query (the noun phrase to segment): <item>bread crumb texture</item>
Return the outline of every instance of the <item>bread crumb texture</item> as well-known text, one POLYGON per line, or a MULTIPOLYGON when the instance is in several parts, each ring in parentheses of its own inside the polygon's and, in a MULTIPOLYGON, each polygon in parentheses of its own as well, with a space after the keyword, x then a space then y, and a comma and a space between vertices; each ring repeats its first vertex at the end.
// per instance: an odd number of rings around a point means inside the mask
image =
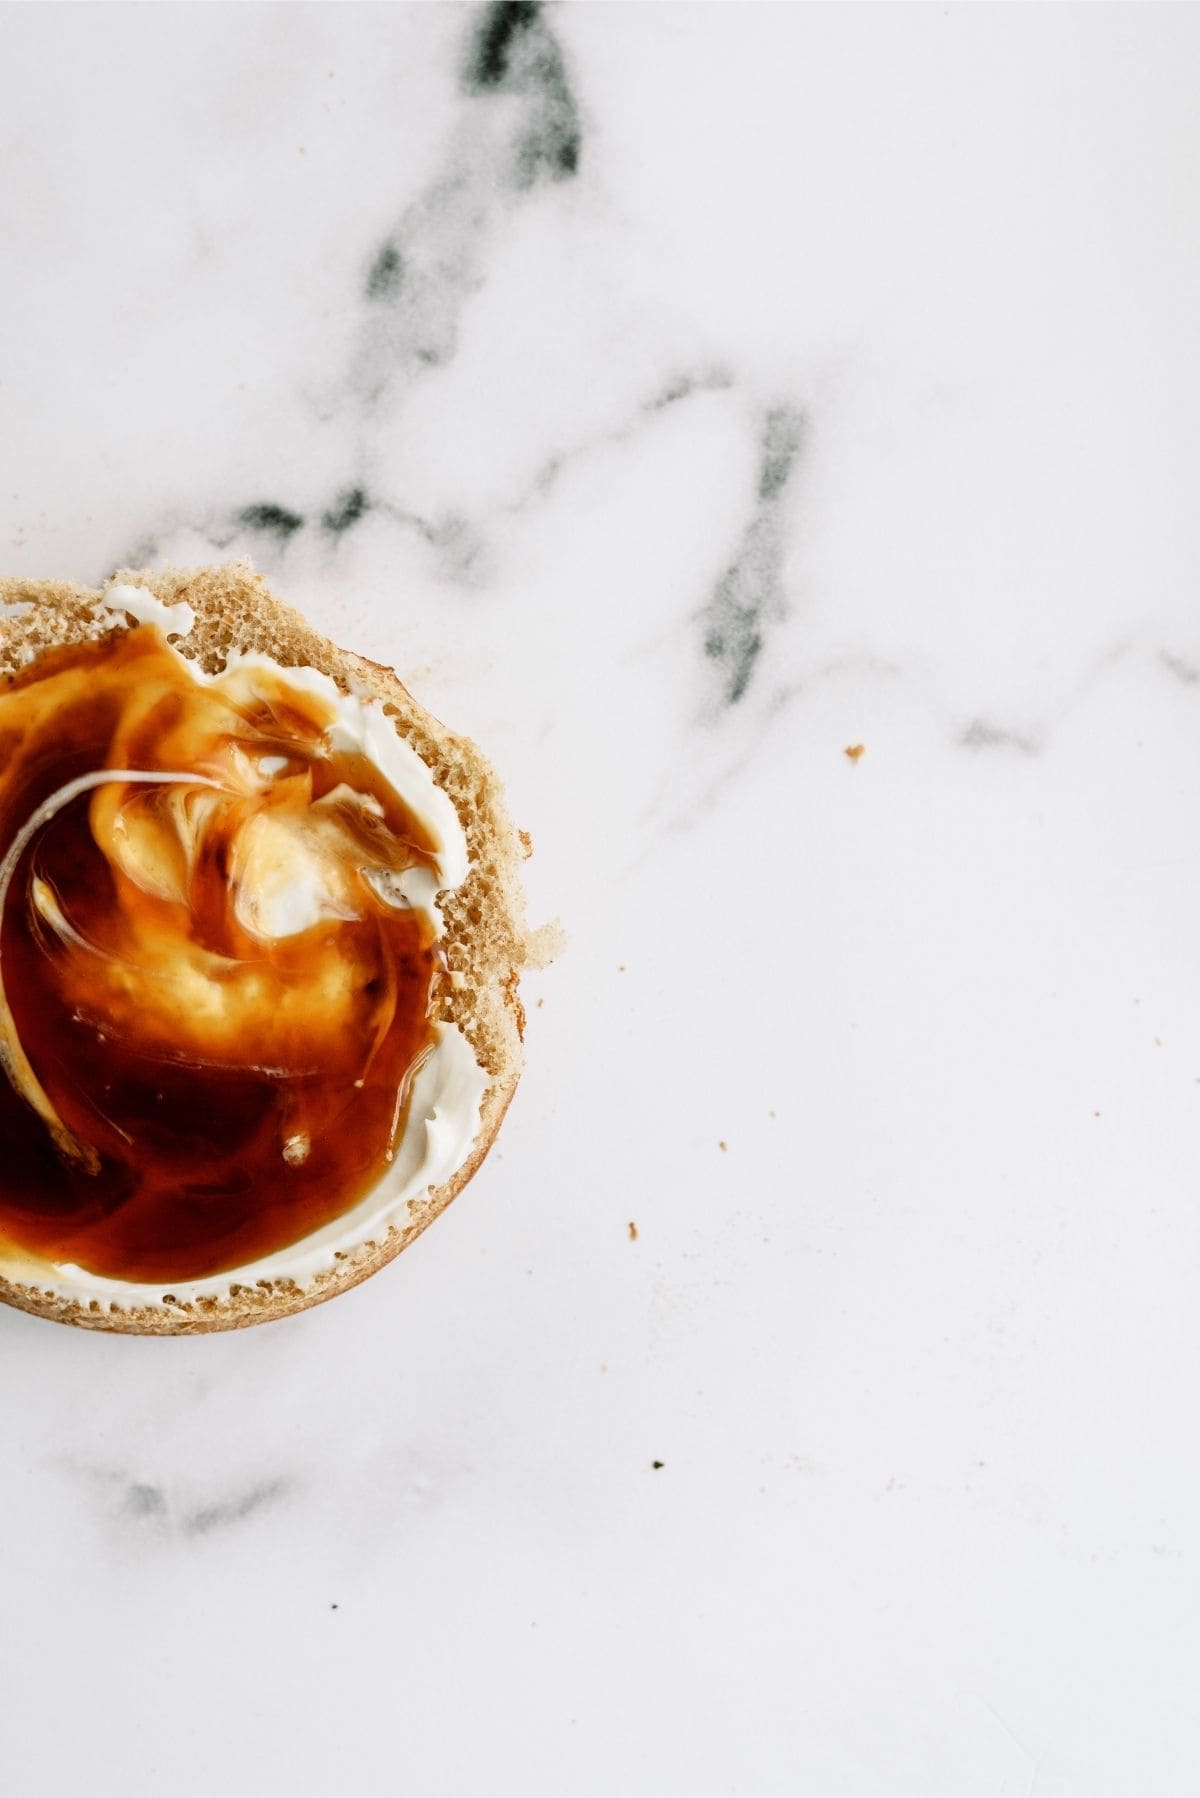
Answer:
POLYGON ((188 636, 169 636, 176 650, 212 676, 240 653, 263 653, 282 667, 309 667, 330 676, 344 693, 380 702, 398 734, 412 746, 452 801, 463 825, 469 854, 469 876, 460 888, 441 897, 446 972, 434 981, 433 1016, 461 1027, 489 1081, 478 1135, 468 1159, 449 1181, 409 1206, 409 1223, 348 1252, 303 1287, 289 1280, 260 1281, 253 1287, 234 1284, 189 1304, 177 1303, 168 1292, 154 1306, 82 1303, 0 1278, 0 1297, 22 1309, 89 1328, 144 1334, 183 1334, 242 1327, 303 1309, 360 1282, 413 1241, 462 1188, 488 1151, 520 1077, 525 1016, 518 989, 523 966, 545 966, 561 946, 562 932, 552 924, 531 936, 525 925, 519 866, 532 850, 529 838, 516 830, 508 815, 499 781, 473 742, 453 734, 414 700, 392 669, 337 647, 273 595, 248 561, 194 569, 118 570, 101 591, 66 583, 0 577, 0 678, 10 679, 49 648, 94 640, 138 622, 102 604, 107 588, 119 583, 143 587, 167 607, 185 600, 197 617, 188 636))

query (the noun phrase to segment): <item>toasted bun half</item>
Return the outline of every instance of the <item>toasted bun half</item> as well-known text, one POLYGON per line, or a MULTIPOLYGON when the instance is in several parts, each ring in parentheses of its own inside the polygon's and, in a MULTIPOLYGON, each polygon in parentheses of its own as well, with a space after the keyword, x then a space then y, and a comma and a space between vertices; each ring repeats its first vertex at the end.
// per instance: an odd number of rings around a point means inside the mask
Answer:
POLYGON ((289 1278, 239 1285, 235 1276, 214 1276, 211 1291, 181 1301, 168 1291, 155 1302, 122 1303, 119 1295, 82 1299, 0 1274, 0 1299, 27 1312, 90 1329, 145 1335, 179 1335, 239 1328, 282 1317, 331 1298, 368 1277, 406 1248, 456 1196, 485 1158, 513 1095, 521 1071, 524 1016, 517 985, 528 947, 518 869, 530 846, 509 820, 497 778, 473 744, 447 730, 415 701, 392 670, 335 646, 272 594, 247 562, 198 569, 118 572, 102 591, 64 583, 0 578, 0 688, 47 650, 80 643, 134 627, 135 618, 104 607, 105 593, 118 584, 144 588, 166 607, 186 602, 195 612, 195 625, 174 647, 210 675, 221 673, 230 657, 246 652, 267 656, 281 668, 310 668, 333 679, 341 692, 381 704, 399 736, 408 742, 451 801, 466 837, 470 871, 462 885, 442 896, 444 971, 434 977, 433 1017, 460 1028, 486 1078, 478 1131, 466 1157, 449 1178, 408 1203, 407 1218, 350 1247, 302 1283, 289 1278))

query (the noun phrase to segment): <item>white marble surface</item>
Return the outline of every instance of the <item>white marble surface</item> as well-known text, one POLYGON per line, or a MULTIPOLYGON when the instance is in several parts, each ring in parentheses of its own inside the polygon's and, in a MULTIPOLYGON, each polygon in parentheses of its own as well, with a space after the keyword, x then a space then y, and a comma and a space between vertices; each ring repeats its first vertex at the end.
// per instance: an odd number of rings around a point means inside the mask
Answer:
POLYGON ((862 1798, 1174 1798, 1195 1776, 1200 1551, 1197 906, 1200 137, 1194 114, 1200 22, 1196 10, 682 6, 560 7, 480 57, 480 14, 454 7, 5 7, 0 18, 0 547, 11 571, 94 579, 120 562, 247 553, 328 632, 398 667, 433 708, 488 746, 538 847, 529 880, 534 917, 562 916, 572 943, 555 970, 530 982, 529 1070, 499 1147, 467 1196, 395 1267, 324 1311, 231 1338, 156 1343, 96 1338, 0 1314, 0 1523, 7 1548, 0 1655, 4 1782, 27 1798, 153 1790, 862 1798))

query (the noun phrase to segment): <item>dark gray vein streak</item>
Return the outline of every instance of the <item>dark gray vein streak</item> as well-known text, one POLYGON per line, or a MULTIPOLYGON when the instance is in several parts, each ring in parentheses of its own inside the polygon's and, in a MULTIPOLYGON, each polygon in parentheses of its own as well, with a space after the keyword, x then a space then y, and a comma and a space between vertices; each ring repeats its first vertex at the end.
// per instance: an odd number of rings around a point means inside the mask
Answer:
POLYGON ((249 504, 237 514, 237 523, 272 536, 280 543, 285 543, 306 523, 303 515, 295 512, 284 506, 273 502, 249 504))
POLYGON ((541 10, 540 0, 499 0, 483 9, 470 47, 464 79, 469 91, 479 92, 500 89, 506 82, 514 49, 518 43, 539 21, 541 10))
POLYGON ((368 273, 365 285, 365 295, 368 300, 391 300, 400 292, 404 279, 404 261, 398 246, 391 238, 385 240, 379 248, 368 273))
POLYGON ((291 1482, 283 1477, 262 1481, 224 1500, 184 1509, 171 1505, 162 1483, 146 1480, 125 1481, 118 1515, 142 1538, 147 1531, 158 1534, 164 1531, 202 1538, 247 1520, 278 1502, 290 1490, 291 1482))
POLYGON ((322 514, 322 528, 329 534, 339 537, 362 519, 371 507, 371 502, 365 490, 360 485, 343 490, 333 505, 322 514))
POLYGON ((757 508, 734 559, 721 578, 703 614, 705 653, 718 669, 724 703, 733 705, 743 698, 750 685, 765 643, 765 628, 770 619, 784 615, 785 606, 782 582, 783 546, 778 506, 789 484, 803 441, 804 415, 789 407, 778 407, 769 412, 764 429, 757 486, 757 508))
POLYGON ((461 316, 472 294, 483 284, 485 245, 506 192, 527 190, 543 182, 560 182, 576 174, 581 157, 581 126, 564 59, 541 5, 528 0, 484 7, 468 31, 461 73, 462 88, 471 101, 448 148, 444 168, 377 245, 363 279, 363 298, 369 309, 350 382, 363 405, 374 406, 397 375, 414 376, 447 363, 457 351, 461 316), (499 107, 491 104, 498 95, 518 104, 499 107))
POLYGON ((228 1526, 244 1521, 277 1501, 287 1491, 287 1481, 276 1479, 261 1484, 227 1501, 199 1508, 189 1513, 183 1520, 184 1530, 191 1535, 206 1535, 228 1526))
POLYGON ((661 411, 681 402, 696 393, 727 391, 734 385, 733 375, 724 369, 715 368, 699 373, 681 375, 671 380, 642 408, 647 411, 661 411))
POLYGON ((541 179, 558 181, 572 177, 578 170, 581 148, 579 112, 569 83, 562 53, 545 17, 544 9, 534 0, 498 0, 484 9, 469 45, 462 82, 467 93, 480 97, 499 92, 520 94, 528 103, 514 146, 513 175, 518 186, 527 189, 541 179))
POLYGON ((397 375, 411 375, 446 364, 457 350, 460 316, 467 301, 483 282, 481 242, 489 216, 490 142, 465 140, 452 155, 450 167, 408 208, 395 229, 378 248, 366 280, 366 297, 370 310, 350 380, 362 403, 373 406, 397 375))

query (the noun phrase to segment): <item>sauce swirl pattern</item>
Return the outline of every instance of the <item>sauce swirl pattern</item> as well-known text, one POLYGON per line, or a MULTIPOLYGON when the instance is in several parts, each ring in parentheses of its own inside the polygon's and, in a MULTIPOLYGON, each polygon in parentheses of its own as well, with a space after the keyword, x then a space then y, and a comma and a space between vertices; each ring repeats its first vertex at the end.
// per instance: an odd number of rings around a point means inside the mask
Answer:
POLYGON ((385 1173, 402 1128, 412 1078, 431 1045, 430 996, 438 955, 431 901, 440 881, 433 839, 369 756, 339 740, 334 706, 269 665, 235 665, 212 681, 199 678, 150 624, 43 656, 0 691, 0 1107, 0 1243, 116 1279, 170 1282, 234 1269, 296 1241, 348 1211, 385 1173))

